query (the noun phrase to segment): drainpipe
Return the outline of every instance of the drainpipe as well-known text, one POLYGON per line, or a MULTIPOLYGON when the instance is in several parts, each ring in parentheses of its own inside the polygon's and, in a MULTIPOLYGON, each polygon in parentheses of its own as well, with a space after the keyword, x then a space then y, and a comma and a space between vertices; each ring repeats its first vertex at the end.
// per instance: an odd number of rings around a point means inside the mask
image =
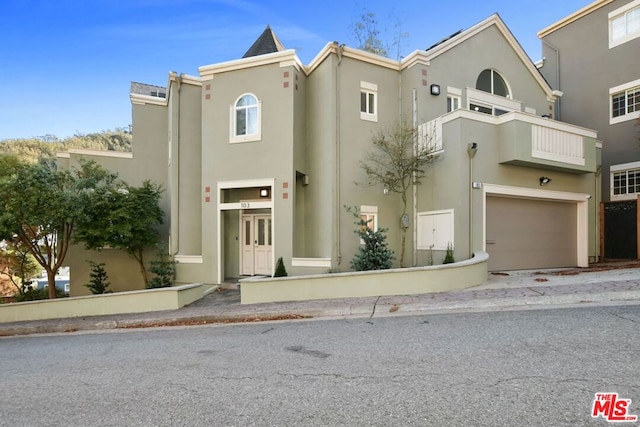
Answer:
POLYGON ((177 98, 177 104, 176 111, 172 111, 172 115, 169 119, 171 122, 171 129, 169 149, 169 183, 171 190, 172 199, 170 203, 171 208, 170 231, 171 248, 170 253, 174 255, 178 254, 180 249, 179 226, 180 193, 179 184, 180 162, 180 115, 182 75, 178 76, 176 73, 172 72, 170 78, 176 82, 177 98), (175 174, 174 171, 174 164, 175 166, 175 174))
POLYGON ((335 205, 335 224, 334 235, 336 251, 337 265, 341 265, 340 221, 341 209, 340 186, 340 171, 341 167, 340 162, 340 94, 340 75, 339 68, 341 64, 344 45, 338 45, 336 51, 338 59, 336 69, 335 107, 336 114, 335 131, 335 205))
MULTIPOLYGON (((412 181, 413 214, 413 266, 417 266, 417 193, 417 187, 415 183, 415 171, 412 181)), ((417 92, 417 88, 412 88, 412 124, 414 131, 414 144, 413 151, 415 156, 417 155, 418 145, 418 126, 417 119, 418 113, 417 92)))
POLYGON ((472 194, 473 188, 473 159, 477 151, 477 143, 474 142, 469 144, 467 150, 469 158, 469 173, 468 192, 469 198, 468 207, 469 211, 468 220, 469 235, 468 240, 469 254, 468 259, 472 258, 473 254, 473 198, 472 194))

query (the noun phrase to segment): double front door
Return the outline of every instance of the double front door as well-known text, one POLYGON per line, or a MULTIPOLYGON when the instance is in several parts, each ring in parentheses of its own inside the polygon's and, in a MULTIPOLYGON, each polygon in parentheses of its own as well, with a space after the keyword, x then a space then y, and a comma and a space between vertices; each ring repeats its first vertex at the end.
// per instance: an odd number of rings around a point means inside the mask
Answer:
POLYGON ((271 215, 243 215, 242 218, 242 275, 272 275, 272 222, 271 215))

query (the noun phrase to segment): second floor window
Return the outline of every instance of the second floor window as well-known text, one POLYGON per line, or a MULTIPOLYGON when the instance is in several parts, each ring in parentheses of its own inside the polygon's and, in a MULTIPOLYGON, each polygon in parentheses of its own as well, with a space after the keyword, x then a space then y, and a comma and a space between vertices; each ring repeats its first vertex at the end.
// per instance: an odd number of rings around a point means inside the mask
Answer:
POLYGON ((640 117, 640 79, 638 79, 609 89, 610 119, 610 124, 613 124, 636 119, 640 117))
POLYGON ((361 82, 360 93, 360 115, 362 120, 365 120, 377 122, 378 117, 377 108, 377 91, 378 89, 376 84, 369 83, 365 82, 361 82))
POLYGON ((260 139, 260 103, 254 95, 250 94, 245 94, 238 98, 232 108, 232 123, 231 142, 242 142, 255 141, 260 139))
POLYGON ((256 134, 258 129, 258 103, 256 98, 252 95, 248 94, 241 97, 236 103, 235 111, 236 121, 235 134, 236 136, 256 134))
POLYGON ((491 69, 485 69, 479 74, 476 84, 476 89, 493 94, 509 98, 511 97, 507 84, 500 74, 496 71, 491 69))
POLYGON ((609 14, 609 47, 611 48, 636 38, 640 36, 640 1, 636 0, 614 11, 609 14))

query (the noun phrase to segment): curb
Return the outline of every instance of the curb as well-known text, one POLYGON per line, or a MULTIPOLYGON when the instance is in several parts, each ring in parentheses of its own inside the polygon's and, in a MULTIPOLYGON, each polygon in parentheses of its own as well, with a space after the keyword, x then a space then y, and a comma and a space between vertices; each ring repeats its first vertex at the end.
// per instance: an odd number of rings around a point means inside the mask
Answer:
POLYGON ((585 304, 606 304, 640 303, 640 291, 617 291, 619 292, 580 293, 550 296, 493 298, 478 299, 461 302, 400 303, 394 305, 392 297, 384 297, 383 301, 377 300, 373 305, 351 305, 317 309, 293 307, 289 310, 273 310, 260 313, 245 313, 189 316, 189 315, 160 318, 109 320, 94 322, 83 319, 79 321, 68 321, 57 324, 29 325, 10 327, 0 327, 0 337, 21 336, 36 334, 69 333, 84 331, 98 331, 124 329, 137 329, 214 324, 233 324, 306 319, 371 318, 433 314, 441 314, 449 312, 472 311, 486 311, 490 309, 507 310, 554 308, 560 306, 585 306, 585 304))

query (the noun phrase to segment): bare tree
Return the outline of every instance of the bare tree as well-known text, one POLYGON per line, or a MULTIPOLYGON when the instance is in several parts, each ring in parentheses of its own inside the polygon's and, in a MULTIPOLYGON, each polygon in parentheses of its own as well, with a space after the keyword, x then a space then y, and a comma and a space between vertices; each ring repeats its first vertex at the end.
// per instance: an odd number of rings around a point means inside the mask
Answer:
POLYGON ((358 48, 377 55, 389 57, 393 54, 391 51, 395 51, 397 61, 401 58, 401 50, 403 46, 403 40, 408 38, 408 33, 402 31, 402 22, 398 19, 394 25, 392 40, 391 42, 385 41, 382 35, 376 14, 365 9, 359 16, 357 21, 353 23, 353 35, 358 45, 358 48))
POLYGON ((367 185, 383 185, 386 190, 400 195, 402 203, 402 213, 399 219, 399 224, 401 231, 401 244, 399 261, 400 267, 404 267, 404 260, 406 240, 406 233, 408 226, 407 219, 408 192, 412 185, 419 185, 425 176, 426 166, 436 160, 436 152, 431 138, 420 135, 417 129, 406 123, 400 123, 386 131, 380 131, 374 135, 372 139, 373 149, 365 154, 365 159, 361 162, 361 166, 367 176, 367 185))

